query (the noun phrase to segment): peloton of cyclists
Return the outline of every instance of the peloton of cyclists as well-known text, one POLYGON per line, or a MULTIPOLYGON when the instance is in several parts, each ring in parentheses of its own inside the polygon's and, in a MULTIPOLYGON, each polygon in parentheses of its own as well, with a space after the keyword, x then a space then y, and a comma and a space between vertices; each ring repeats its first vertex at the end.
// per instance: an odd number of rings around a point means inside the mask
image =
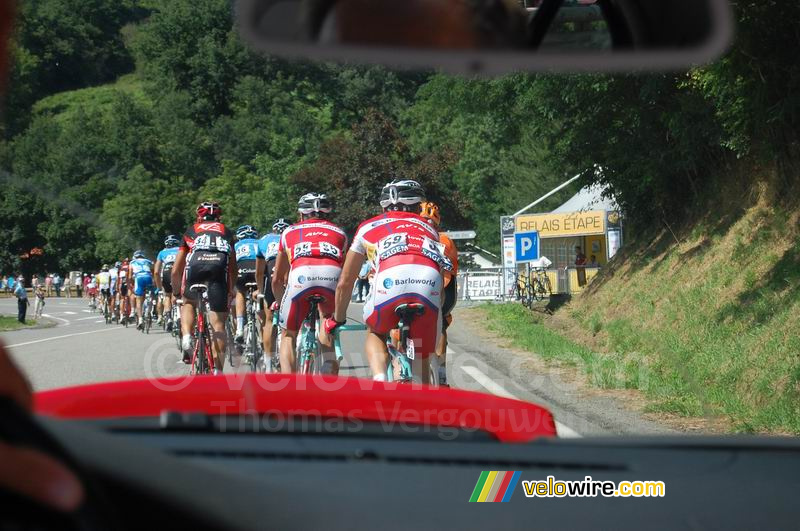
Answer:
POLYGON ((195 308, 198 303, 198 293, 188 288, 196 284, 206 284, 207 294, 210 313, 209 317, 212 341, 212 351, 215 361, 215 375, 223 370, 226 341, 225 324, 228 313, 229 300, 233 297, 231 292, 236 280, 236 259, 233 248, 231 231, 220 220, 223 211, 218 203, 208 201, 200 204, 196 210, 196 222, 188 228, 181 241, 172 272, 172 286, 176 297, 183 297, 184 304, 181 310, 181 325, 183 360, 186 364, 191 362, 192 348, 192 336, 195 320, 195 308))
MULTIPOLYGON (((272 310, 280 309, 279 324, 284 329, 280 350, 281 371, 286 373, 295 371, 295 349, 298 332, 311 307, 310 298, 314 296, 321 298, 318 307, 321 323, 333 313, 336 287, 340 275, 344 253, 347 247, 347 236, 342 229, 327 219, 332 211, 331 202, 325 194, 308 193, 302 196, 298 202, 300 221, 286 228, 281 236, 272 282, 272 291, 281 304, 273 303, 272 310)), ((318 335, 323 362, 321 371, 328 374, 338 374, 339 368, 334 352, 332 337, 320 326, 318 335)))

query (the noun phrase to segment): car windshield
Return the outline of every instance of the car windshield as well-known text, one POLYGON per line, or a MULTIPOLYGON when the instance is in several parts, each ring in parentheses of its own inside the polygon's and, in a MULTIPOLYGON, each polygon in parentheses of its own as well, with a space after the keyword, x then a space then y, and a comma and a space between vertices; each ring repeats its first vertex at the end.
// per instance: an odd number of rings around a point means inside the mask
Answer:
MULTIPOLYGON (((800 210, 797 205, 800 105, 797 26, 800 10, 793 2, 736 2, 736 38, 723 58, 676 73, 513 74, 492 78, 279 58, 252 49, 240 36, 230 0, 40 0, 19 2, 11 35, 0 148, 0 237, 0 339, 36 392, 80 385, 146 379, 161 393, 165 409, 181 389, 162 387, 194 374, 309 372, 360 378, 367 393, 384 381, 433 384, 447 394, 464 389, 540 404, 553 414, 560 436, 640 434, 797 434, 800 430, 800 210)), ((570 2, 593 10, 582 19, 559 19, 542 45, 607 51, 613 43, 598 2, 570 2)), ((477 408, 485 396, 466 394, 477 408)), ((519 4, 535 12, 539 1, 519 4)))

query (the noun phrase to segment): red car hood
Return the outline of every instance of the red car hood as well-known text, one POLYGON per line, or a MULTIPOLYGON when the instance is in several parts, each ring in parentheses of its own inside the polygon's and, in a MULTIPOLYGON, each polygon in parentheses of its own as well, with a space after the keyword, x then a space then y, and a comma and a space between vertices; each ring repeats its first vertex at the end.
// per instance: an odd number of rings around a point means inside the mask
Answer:
POLYGON ((552 414, 541 406, 491 395, 455 389, 375 382, 366 379, 250 373, 245 375, 203 376, 151 379, 94 384, 35 393, 35 408, 37 413, 67 419, 93 419, 158 416, 165 410, 184 413, 197 412, 213 415, 267 414, 282 415, 307 415, 381 422, 389 426, 400 424, 481 430, 490 433, 502 442, 527 442, 539 437, 557 435, 552 414))

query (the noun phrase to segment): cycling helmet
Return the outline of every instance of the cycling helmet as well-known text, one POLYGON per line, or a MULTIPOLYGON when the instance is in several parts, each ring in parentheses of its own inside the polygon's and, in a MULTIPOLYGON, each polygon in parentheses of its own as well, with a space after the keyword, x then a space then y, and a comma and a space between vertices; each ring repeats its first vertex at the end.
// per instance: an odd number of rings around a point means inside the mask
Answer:
POLYGON ((418 182, 411 180, 394 180, 383 187, 380 197, 380 206, 385 209, 401 205, 415 205, 425 201, 425 193, 423 188, 418 182))
POLYGON ((280 234, 290 226, 290 225, 284 218, 280 218, 273 224, 272 229, 274 233, 280 234))
POLYGON ((429 219, 437 228, 440 224, 441 219, 440 216, 440 210, 438 205, 433 202, 428 201, 421 203, 421 211, 420 215, 424 218, 429 219))
POLYGON ((140 250, 138 250, 133 253, 133 258, 136 259, 144 258, 145 256, 144 252, 140 250))
POLYGON ((218 221, 222 214, 222 210, 220 206, 217 202, 207 201, 199 205, 196 210, 198 221, 218 221))
POLYGON ((120 267, 122 266, 122 262, 118 261, 115 263, 115 267, 119 268, 120 267))
POLYGON ((180 243, 180 237, 176 235, 172 234, 166 237, 164 241, 164 246, 168 248, 175 247, 179 245, 180 243))
POLYGON ((106 272, 109 270, 109 266, 107 264, 103 264, 101 268, 101 271, 106 272))
POLYGON ((236 238, 239 240, 250 238, 250 239, 254 239, 258 238, 258 233, 254 227, 250 225, 241 225, 236 231, 236 238))
POLYGON ((298 202, 298 212, 303 215, 308 215, 314 213, 330 213, 332 210, 332 205, 326 194, 308 193, 303 195, 298 202))

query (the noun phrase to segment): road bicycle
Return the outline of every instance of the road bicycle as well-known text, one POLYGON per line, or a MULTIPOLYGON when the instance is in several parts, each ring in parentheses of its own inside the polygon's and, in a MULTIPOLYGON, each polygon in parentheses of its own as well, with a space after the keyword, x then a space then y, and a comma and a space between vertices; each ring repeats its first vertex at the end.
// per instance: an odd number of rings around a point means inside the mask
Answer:
POLYGON ((334 348, 337 361, 341 364, 344 357, 343 351, 341 345, 341 338, 340 336, 342 332, 355 331, 363 331, 368 329, 364 324, 353 324, 349 325, 347 324, 339 326, 334 330, 334 348))
POLYGON ((171 332, 176 341, 179 352, 182 350, 181 339, 181 329, 180 304, 178 300, 174 300, 170 310, 170 317, 172 321, 173 326, 172 327, 171 332))
POLYGON ((247 290, 246 299, 244 338, 242 347, 244 362, 249 365, 251 372, 258 371, 259 365, 263 365, 263 349, 261 339, 261 329, 258 317, 259 309, 259 301, 254 299, 253 295, 258 287, 257 283, 246 283, 245 286, 247 290))
POLYGON ((104 317, 105 324, 107 325, 111 323, 112 319, 111 311, 110 306, 110 300, 109 302, 110 295, 105 292, 102 296, 103 301, 102 304, 102 313, 104 317))
POLYGON ((514 292, 515 298, 523 304, 523 306, 529 309, 532 308, 534 299, 533 292, 530 282, 530 279, 527 273, 521 273, 516 276, 514 287, 514 292))
POLYGON ((143 325, 141 329, 143 333, 149 334, 153 321, 154 299, 152 290, 147 290, 144 299, 142 306, 142 314, 141 316, 143 325))
MULTIPOLYGON (((387 382, 421 383, 421 377, 413 374, 412 363, 416 358, 416 352, 414 343, 410 336, 411 326, 414 320, 425 313, 426 309, 422 304, 416 303, 400 304, 395 310, 400 319, 397 327, 398 335, 396 347, 391 333, 387 339, 387 346, 390 356, 390 362, 387 369, 387 382)), ((438 384, 438 374, 431 373, 430 378, 433 385, 438 384)))
POLYGON ((297 350, 297 372, 301 374, 317 374, 321 373, 323 360, 322 359, 320 345, 317 335, 317 331, 319 323, 318 305, 323 301, 322 297, 315 295, 308 298, 310 305, 309 313, 302 324, 298 335, 296 348, 297 350))
POLYGON ((195 284, 189 288, 198 294, 198 302, 195 308, 196 316, 194 330, 194 347, 191 360, 191 374, 210 374, 215 366, 212 352, 212 348, 209 318, 207 286, 203 284, 195 284))

